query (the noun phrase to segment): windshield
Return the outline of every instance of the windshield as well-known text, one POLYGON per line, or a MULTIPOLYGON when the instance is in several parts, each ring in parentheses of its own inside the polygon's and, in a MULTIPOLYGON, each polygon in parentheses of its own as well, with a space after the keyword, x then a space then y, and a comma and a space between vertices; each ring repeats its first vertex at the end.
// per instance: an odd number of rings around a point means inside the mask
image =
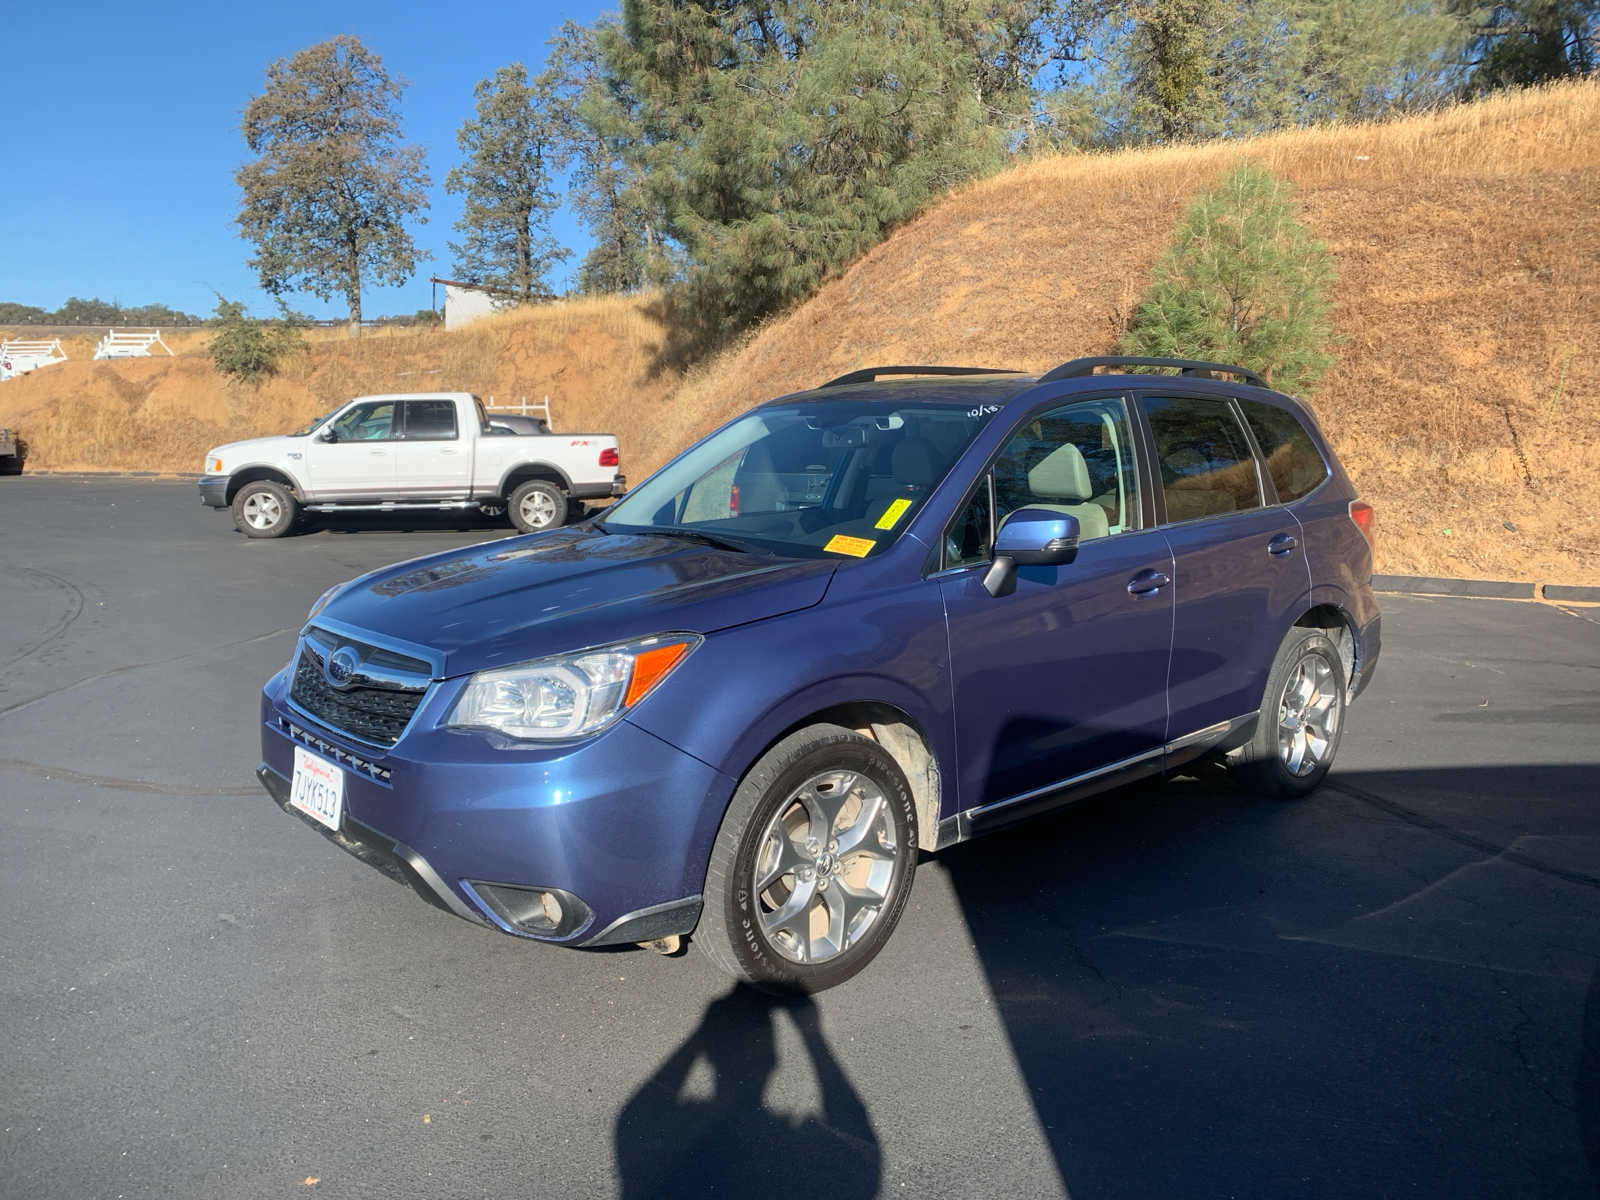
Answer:
POLYGON ((332 415, 331 411, 314 418, 309 424, 304 427, 293 432, 286 436, 307 436, 332 415))
POLYGON ((939 404, 808 403, 764 408, 747 415, 693 447, 608 510, 602 526, 612 532, 702 536, 758 552, 805 557, 868 557, 891 544, 993 414, 993 406, 963 407, 939 404))

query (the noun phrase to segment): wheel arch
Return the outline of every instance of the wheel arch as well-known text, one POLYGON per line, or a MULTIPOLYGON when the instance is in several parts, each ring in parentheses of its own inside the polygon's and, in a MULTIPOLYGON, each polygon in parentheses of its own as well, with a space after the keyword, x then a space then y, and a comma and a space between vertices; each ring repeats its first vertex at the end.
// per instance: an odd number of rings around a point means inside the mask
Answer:
POLYGON ((832 724, 848 728, 878 743, 894 760, 908 780, 917 811, 919 849, 934 851, 941 817, 944 776, 932 744, 917 719, 899 705, 880 700, 861 699, 837 702, 793 718, 765 740, 736 774, 741 780, 772 747, 799 730, 816 724, 832 724))
POLYGON ((570 498, 572 488, 570 478, 556 465, 544 462, 520 463, 510 468, 502 478, 499 490, 500 497, 508 501, 515 488, 530 480, 540 479, 557 484, 570 498))
POLYGON ((1363 665, 1363 658, 1354 618, 1343 606, 1328 598, 1323 598, 1321 602, 1312 604, 1294 621, 1294 627, 1321 630, 1335 645, 1339 652, 1347 690, 1354 687, 1357 667, 1363 665))
POLYGON ((230 476, 225 493, 225 503, 231 505, 238 492, 247 484, 264 480, 278 483, 288 488, 292 496, 298 501, 304 498, 303 492, 296 480, 282 469, 262 464, 258 464, 238 469, 230 476))

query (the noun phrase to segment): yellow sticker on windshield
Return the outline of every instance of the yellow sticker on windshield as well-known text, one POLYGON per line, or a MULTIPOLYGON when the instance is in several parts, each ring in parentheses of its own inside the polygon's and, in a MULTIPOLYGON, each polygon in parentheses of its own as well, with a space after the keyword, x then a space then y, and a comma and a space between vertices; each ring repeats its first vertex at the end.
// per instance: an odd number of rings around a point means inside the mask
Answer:
POLYGON ((912 503, 911 499, 901 498, 894 501, 885 511, 875 524, 875 528, 881 530, 892 530, 899 520, 910 507, 912 503))
POLYGON ((826 551, 857 557, 864 557, 871 552, 875 545, 871 539, 853 537, 842 535, 836 535, 822 548, 826 551))

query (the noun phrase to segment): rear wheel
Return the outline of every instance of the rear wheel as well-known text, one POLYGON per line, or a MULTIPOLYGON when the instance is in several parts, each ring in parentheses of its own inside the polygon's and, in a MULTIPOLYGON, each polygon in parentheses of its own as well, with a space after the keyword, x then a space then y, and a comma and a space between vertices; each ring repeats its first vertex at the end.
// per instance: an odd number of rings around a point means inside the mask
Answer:
POLYGON ((1230 765, 1244 784, 1263 794, 1284 798, 1304 796, 1321 784, 1333 762, 1342 732, 1346 687, 1342 660, 1337 646, 1321 631, 1295 626, 1281 644, 1270 672, 1254 739, 1231 756, 1230 765))
POLYGON ((540 479, 525 481, 513 490, 508 500, 508 511, 514 525, 522 532, 534 532, 559 526, 564 521, 567 510, 567 497, 556 484, 540 479))
POLYGON ((270 480, 260 480, 243 485, 235 495, 231 508, 236 527, 249 538, 273 538, 281 536, 292 528, 298 512, 298 504, 286 487, 270 480))
POLYGON ((907 902, 915 872, 917 849, 916 810, 906 779, 892 757, 875 742, 842 727, 823 724, 804 729, 779 742, 750 770, 735 793, 713 848, 696 942, 722 970, 767 991, 813 992, 841 983, 865 967, 887 941, 907 902))

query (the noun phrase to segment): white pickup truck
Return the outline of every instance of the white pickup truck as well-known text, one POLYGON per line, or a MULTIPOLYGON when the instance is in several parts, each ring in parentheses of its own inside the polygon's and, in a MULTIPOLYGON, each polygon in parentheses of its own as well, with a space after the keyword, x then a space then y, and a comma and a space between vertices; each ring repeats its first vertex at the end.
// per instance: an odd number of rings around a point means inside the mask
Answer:
POLYGON ((468 393, 362 395, 294 434, 229 443, 208 451, 199 488, 203 504, 231 510, 239 531, 252 538, 272 538, 288 532, 302 512, 386 511, 404 509, 505 508, 515 526, 526 533, 561 525, 573 500, 621 495, 625 489, 616 437, 596 434, 522 435, 492 424, 480 399, 468 393))

